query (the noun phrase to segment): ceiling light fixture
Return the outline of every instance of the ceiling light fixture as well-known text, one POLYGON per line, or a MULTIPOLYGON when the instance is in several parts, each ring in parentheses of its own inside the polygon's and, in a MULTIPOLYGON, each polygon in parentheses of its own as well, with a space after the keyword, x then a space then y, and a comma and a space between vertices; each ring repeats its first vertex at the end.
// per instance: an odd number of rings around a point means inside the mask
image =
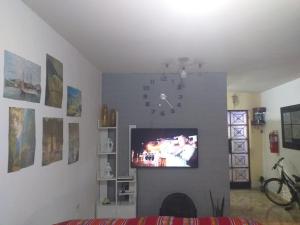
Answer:
POLYGON ((188 57, 182 57, 178 58, 179 73, 181 78, 183 79, 187 77, 189 75, 187 74, 196 73, 200 73, 200 68, 201 70, 202 64, 197 60, 192 60, 188 57))
POLYGON ((180 77, 183 79, 187 77, 187 73, 185 67, 183 67, 180 73, 180 77))
POLYGON ((184 80, 185 79, 187 78, 189 74, 201 74, 200 71, 202 64, 197 60, 190 60, 190 58, 188 57, 179 57, 179 58, 175 60, 171 60, 168 62, 163 64, 164 66, 164 71, 161 76, 160 80, 162 81, 166 81, 167 79, 167 74, 174 74, 174 69, 176 70, 175 74, 177 74, 179 75, 180 83, 180 87, 183 88, 185 87, 184 80))

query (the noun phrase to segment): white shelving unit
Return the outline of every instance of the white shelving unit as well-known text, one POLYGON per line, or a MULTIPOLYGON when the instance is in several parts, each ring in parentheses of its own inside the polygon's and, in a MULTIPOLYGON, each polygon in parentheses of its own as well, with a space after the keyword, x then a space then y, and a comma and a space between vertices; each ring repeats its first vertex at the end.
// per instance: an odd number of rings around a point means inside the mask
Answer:
POLYGON ((99 144, 97 152, 98 164, 97 176, 98 188, 98 193, 96 205, 96 218, 109 218, 124 217, 122 218, 136 217, 136 170, 129 167, 128 171, 128 176, 118 176, 118 112, 116 118, 116 127, 101 127, 98 120, 99 144), (111 176, 107 176, 106 172, 107 161, 111 167, 111 176), (109 199, 110 203, 105 205, 105 200, 109 199))

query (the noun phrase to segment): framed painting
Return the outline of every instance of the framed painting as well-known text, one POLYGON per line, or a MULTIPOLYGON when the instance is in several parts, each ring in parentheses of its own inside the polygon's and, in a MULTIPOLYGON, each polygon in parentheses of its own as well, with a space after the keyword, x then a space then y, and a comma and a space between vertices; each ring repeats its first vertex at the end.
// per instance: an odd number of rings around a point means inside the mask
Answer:
POLYGON ((41 90, 41 67, 38 65, 30 61, 15 54, 5 50, 4 53, 4 88, 3 97, 8 98, 38 103, 40 102, 41 90))
POLYGON ((8 172, 13 172, 32 165, 34 164, 35 148, 36 143, 35 134, 35 109, 27 109, 21 108, 9 107, 9 153, 8 172))
POLYGON ((67 116, 80 117, 81 115, 81 108, 82 110, 81 101, 81 92, 80 90, 73 87, 68 86, 67 89, 67 116))
POLYGON ((68 160, 68 164, 71 164, 78 161, 79 159, 79 139, 80 141, 79 132, 79 123, 69 123, 69 151, 68 160))
POLYGON ((43 147, 42 162, 42 166, 47 165, 56 161, 62 160, 63 142, 63 119, 61 118, 43 118, 43 147))
POLYGON ((51 106, 54 107, 61 108, 63 95, 63 64, 58 60, 51 56, 47 54, 46 57, 46 86, 45 101, 45 105, 51 106))

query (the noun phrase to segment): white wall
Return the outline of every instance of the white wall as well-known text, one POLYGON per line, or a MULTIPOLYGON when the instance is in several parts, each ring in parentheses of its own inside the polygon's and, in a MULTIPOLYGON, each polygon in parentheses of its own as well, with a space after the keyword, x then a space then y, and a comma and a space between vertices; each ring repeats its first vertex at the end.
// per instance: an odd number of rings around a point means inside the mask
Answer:
POLYGON ((300 151, 290 149, 282 148, 281 137, 282 133, 281 128, 280 107, 292 105, 296 104, 300 104, 300 78, 295 80, 287 83, 264 92, 261 94, 261 98, 262 106, 265 106, 267 108, 266 117, 266 125, 264 130, 263 147, 263 173, 266 178, 277 174, 276 172, 271 170, 274 163, 281 157, 285 157, 285 164, 290 172, 295 174, 300 175, 300 151), (269 143, 268 134, 273 130, 278 130, 280 136, 279 140, 280 144, 280 153, 278 154, 270 153, 269 147, 269 143))
POLYGON ((19 0, 0 0, 0 123, 0 223, 10 225, 39 225, 50 224, 70 218, 83 217, 92 217, 94 213, 94 205, 96 193, 96 160, 95 156, 97 140, 96 123, 99 112, 101 76, 99 71, 81 56, 79 52, 75 49, 19 0), (36 121, 36 148, 34 165, 12 173, 7 173, 8 163, 8 112, 9 106, 29 108, 35 109, 36 121), (5 49, 40 65, 42 69, 41 78, 41 84, 42 88, 41 103, 34 103, 3 98, 3 53, 5 49), (64 117, 64 137, 63 160, 53 163, 48 166, 41 166, 42 158, 42 120, 43 116, 64 117), (48 53, 61 61, 64 67, 64 92, 62 109, 45 106, 45 75, 46 53, 48 53), (68 150, 68 122, 80 122, 80 152, 79 161, 71 165, 67 164, 68 150), (66 117, 66 85, 78 88, 82 91, 82 116, 78 118, 66 117))

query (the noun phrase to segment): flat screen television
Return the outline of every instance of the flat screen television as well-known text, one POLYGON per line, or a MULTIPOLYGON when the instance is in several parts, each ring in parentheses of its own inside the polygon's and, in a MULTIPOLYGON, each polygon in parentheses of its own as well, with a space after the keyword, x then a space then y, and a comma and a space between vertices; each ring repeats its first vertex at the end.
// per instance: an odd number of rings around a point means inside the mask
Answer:
POLYGON ((141 167, 154 168, 177 167, 188 168, 198 168, 198 128, 133 128, 131 131, 131 141, 130 145, 131 153, 130 159, 132 168, 137 168, 141 167))

